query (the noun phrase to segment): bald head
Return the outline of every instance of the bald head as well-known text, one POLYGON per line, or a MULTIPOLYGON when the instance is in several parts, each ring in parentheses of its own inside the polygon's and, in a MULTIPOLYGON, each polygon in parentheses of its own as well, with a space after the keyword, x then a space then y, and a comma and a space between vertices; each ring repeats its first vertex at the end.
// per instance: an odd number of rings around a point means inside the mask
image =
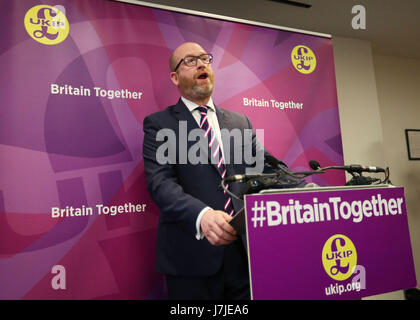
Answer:
POLYGON ((213 91, 214 85, 214 74, 210 62, 204 62, 201 58, 196 60, 194 65, 182 63, 182 59, 189 57, 199 57, 207 53, 199 44, 192 42, 185 42, 176 48, 172 54, 169 61, 171 70, 170 77, 172 81, 177 87, 183 97, 200 105, 205 105, 208 101, 213 91), (176 72, 175 70, 178 64, 179 66, 176 72))
POLYGON ((191 52, 201 52, 201 54, 203 54, 207 52, 198 44, 194 42, 185 42, 176 48, 171 55, 169 60, 169 64, 171 72, 175 72, 174 71, 178 63, 184 58, 191 52))

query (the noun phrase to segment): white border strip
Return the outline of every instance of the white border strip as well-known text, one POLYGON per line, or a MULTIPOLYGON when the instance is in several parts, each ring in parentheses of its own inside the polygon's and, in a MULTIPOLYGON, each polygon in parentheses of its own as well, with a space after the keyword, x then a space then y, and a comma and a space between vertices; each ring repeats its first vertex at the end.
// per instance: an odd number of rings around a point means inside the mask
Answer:
POLYGON ((309 31, 280 26, 269 24, 257 22, 231 17, 202 12, 193 10, 185 9, 163 5, 132 0, 110 0, 110 1, 127 3, 160 9, 168 10, 183 13, 201 16, 222 20, 225 20, 234 22, 241 23, 270 28, 294 32, 316 36, 328 38, 332 38, 331 34, 327 34, 309 31))

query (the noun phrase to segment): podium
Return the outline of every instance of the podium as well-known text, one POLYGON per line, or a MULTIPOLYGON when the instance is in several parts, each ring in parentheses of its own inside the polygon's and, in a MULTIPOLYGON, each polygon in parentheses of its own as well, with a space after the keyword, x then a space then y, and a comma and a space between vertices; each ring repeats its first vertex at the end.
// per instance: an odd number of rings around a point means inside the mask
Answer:
POLYGON ((298 299, 354 299, 404 289, 416 287, 416 279, 408 226, 404 192, 404 188, 385 185, 368 186, 337 187, 266 190, 262 193, 245 196, 245 218, 250 276, 251 298, 257 300, 298 299))

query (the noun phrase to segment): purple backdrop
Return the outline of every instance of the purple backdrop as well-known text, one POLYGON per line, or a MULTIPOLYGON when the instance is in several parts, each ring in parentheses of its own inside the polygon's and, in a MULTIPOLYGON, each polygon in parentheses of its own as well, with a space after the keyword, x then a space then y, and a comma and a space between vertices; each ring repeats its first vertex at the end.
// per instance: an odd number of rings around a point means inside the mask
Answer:
MULTIPOLYGON (((215 56, 214 68, 216 83, 213 99, 216 105, 249 115, 255 129, 264 129, 264 143, 268 150, 296 170, 306 169, 309 159, 318 159, 323 166, 343 164, 342 149, 335 82, 332 44, 330 39, 297 33, 103 0, 59 0, 52 2, 33 0, 1 1, 0 18, 8 26, 0 31, 0 94, 1 98, 0 142, 0 299, 156 299, 166 296, 161 275, 154 272, 156 226, 159 212, 151 200, 145 187, 142 153, 142 122, 145 116, 177 102, 178 92, 169 79, 168 59, 171 51, 184 41, 196 41, 215 56), (55 11, 33 8, 39 5, 58 6, 67 19, 68 36, 59 43, 45 44, 40 42, 64 33, 65 29, 52 29, 55 11), (125 210, 116 214, 98 214, 96 205, 121 206, 129 205, 145 205, 145 211, 125 210), (53 208, 93 208, 93 215, 53 217, 53 208), (141 98, 110 98, 96 94, 95 87, 105 90, 141 92, 141 98), (312 55, 301 48, 302 68, 294 67, 292 50, 300 46, 311 49, 312 55), (269 102, 268 108, 245 104, 243 98, 269 102), (71 93, 69 87, 90 89, 90 96, 71 93), (300 109, 280 108, 291 101, 303 105, 300 109), (55 265, 62 265, 66 274, 52 272, 55 265), (56 276, 62 276, 60 286, 55 288, 56 276), (307 74, 300 72, 309 66, 314 70, 307 74)), ((313 179, 319 185, 341 185, 344 181, 344 173, 334 173, 313 179)))

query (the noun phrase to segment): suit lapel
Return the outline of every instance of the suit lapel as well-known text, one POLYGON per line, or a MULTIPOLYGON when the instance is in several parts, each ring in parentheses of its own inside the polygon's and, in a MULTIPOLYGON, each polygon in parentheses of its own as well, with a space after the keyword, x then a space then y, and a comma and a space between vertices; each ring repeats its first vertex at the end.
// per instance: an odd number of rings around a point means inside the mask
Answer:
POLYGON ((173 115, 177 123, 177 130, 176 134, 178 138, 177 145, 177 154, 178 163, 185 164, 189 164, 188 157, 188 152, 195 142, 188 140, 188 136, 191 130, 196 129, 200 129, 196 121, 191 113, 185 104, 184 104, 180 98, 178 102, 173 109, 173 115), (184 126, 186 122, 186 127, 184 126))
POLYGON ((226 162, 225 161, 225 166, 229 174, 230 170, 230 164, 232 163, 234 154, 233 156, 234 149, 232 144, 233 142, 229 135, 224 135, 222 130, 232 130, 232 121, 231 121, 229 113, 225 112, 225 110, 216 107, 216 114, 218 119, 219 125, 219 127, 221 131, 221 135, 223 146, 223 150, 226 162))
POLYGON ((191 113, 187 107, 182 101, 180 98, 178 102, 175 106, 174 109, 174 113, 175 119, 176 117, 178 121, 186 121, 187 123, 188 132, 193 129, 198 128, 199 128, 197 123, 191 113))
POLYGON ((216 109, 216 113, 220 129, 226 128, 224 129, 229 129, 228 126, 228 122, 227 120, 228 116, 224 111, 224 110, 217 107, 215 107, 216 109))

